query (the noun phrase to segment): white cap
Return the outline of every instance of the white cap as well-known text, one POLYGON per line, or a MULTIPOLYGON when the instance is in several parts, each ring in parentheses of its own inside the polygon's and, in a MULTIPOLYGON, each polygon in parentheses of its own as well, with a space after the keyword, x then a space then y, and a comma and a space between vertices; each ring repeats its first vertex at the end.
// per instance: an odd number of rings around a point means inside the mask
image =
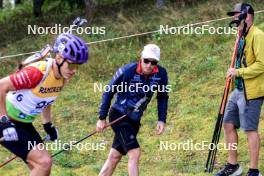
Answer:
POLYGON ((141 57, 144 58, 150 58, 154 59, 158 61, 160 60, 160 49, 157 45, 153 44, 148 44, 146 45, 145 45, 143 50, 141 54, 141 57))

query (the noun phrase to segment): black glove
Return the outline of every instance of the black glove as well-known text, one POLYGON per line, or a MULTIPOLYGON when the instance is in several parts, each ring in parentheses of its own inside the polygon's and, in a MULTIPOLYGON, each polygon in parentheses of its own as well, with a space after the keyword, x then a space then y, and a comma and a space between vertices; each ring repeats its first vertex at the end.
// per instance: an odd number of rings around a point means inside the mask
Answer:
POLYGON ((50 122, 47 123, 43 125, 45 131, 49 136, 51 141, 57 140, 58 138, 58 130, 53 126, 54 125, 50 122))

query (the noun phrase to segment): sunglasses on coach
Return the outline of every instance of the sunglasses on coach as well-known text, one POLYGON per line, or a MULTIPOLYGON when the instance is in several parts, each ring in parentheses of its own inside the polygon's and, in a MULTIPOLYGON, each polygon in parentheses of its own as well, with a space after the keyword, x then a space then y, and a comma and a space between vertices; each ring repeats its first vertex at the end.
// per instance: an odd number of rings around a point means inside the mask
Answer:
POLYGON ((158 64, 158 62, 156 61, 152 61, 148 59, 143 59, 143 60, 145 64, 152 63, 150 64, 154 66, 158 64))

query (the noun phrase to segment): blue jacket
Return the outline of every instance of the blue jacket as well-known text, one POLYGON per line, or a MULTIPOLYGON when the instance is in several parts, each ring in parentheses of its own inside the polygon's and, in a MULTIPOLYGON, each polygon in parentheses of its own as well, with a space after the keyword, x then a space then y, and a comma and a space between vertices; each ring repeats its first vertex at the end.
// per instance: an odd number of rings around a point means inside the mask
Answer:
POLYGON ((155 91, 157 91, 158 120, 161 121, 166 122, 167 111, 168 97, 168 80, 167 73, 165 69, 159 65, 155 67, 153 74, 147 77, 141 73, 141 67, 139 63, 130 63, 122 67, 117 71, 108 85, 108 90, 104 92, 102 98, 102 102, 100 106, 99 119, 106 119, 111 102, 112 99, 115 93, 116 95, 115 100, 112 107, 120 112, 120 113, 127 114, 129 110, 134 108, 136 103, 141 99, 146 96, 146 100, 138 109, 138 111, 134 111, 128 115, 133 120, 138 121, 142 118, 143 113, 151 99, 155 91))

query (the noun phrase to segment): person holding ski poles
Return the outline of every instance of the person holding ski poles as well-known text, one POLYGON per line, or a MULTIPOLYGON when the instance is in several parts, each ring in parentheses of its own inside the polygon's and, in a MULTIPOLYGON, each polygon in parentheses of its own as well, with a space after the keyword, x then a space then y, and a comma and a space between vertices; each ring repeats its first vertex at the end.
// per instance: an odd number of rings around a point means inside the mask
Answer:
POLYGON ((0 131, 1 145, 22 159, 27 165, 29 167, 31 176, 46 176, 50 175, 52 164, 52 159, 48 152, 45 149, 37 147, 44 142, 32 124, 38 114, 42 113, 43 119, 44 129, 52 142, 58 138, 58 132, 51 122, 51 109, 52 105, 58 96, 67 81, 71 79, 76 72, 78 67, 88 61, 88 48, 85 42, 75 35, 68 33, 63 33, 58 36, 54 45, 55 59, 49 58, 34 62, 26 66, 17 72, 10 75, 0 80, 0 131), (33 147, 27 147, 31 144, 37 144, 33 147))
MULTIPOLYGON (((230 68, 227 72, 227 77, 232 77, 235 87, 228 101, 223 121, 224 132, 226 145, 237 144, 238 142, 238 138, 237 129, 240 128, 247 134, 250 162, 249 169, 246 176, 259 176, 261 175, 258 169, 258 165, 260 144, 260 138, 258 133, 258 129, 261 107, 263 103, 264 91, 264 33, 253 25, 254 15, 254 11, 251 5, 244 3, 240 3, 235 5, 234 11, 227 13, 229 16, 233 16, 235 22, 239 25, 238 30, 243 33, 240 40, 238 52, 235 64, 235 68, 230 68), (244 18, 241 23, 237 23, 242 14, 244 18)), ((233 176, 242 174, 242 168, 238 163, 236 150, 228 150, 228 159, 223 169, 216 174, 216 176, 233 176)))
POLYGON ((101 176, 109 176, 113 174, 114 170, 121 159, 123 155, 128 155, 128 172, 130 176, 139 176, 139 170, 138 166, 141 153, 139 144, 137 140, 137 136, 140 126, 140 121, 143 114, 155 91, 157 91, 158 121, 156 130, 158 135, 162 134, 165 129, 166 118, 167 114, 168 92, 169 89, 167 85, 168 83, 167 73, 165 69, 158 65, 160 58, 160 48, 154 44, 145 45, 138 63, 130 63, 120 68, 115 74, 109 84, 111 91, 105 91, 102 97, 102 101, 99 114, 99 119, 96 125, 97 131, 103 131, 106 125, 106 119, 112 98, 116 93, 115 101, 112 105, 109 112, 109 121, 111 122, 127 113, 127 117, 114 124, 111 126, 115 134, 111 150, 107 159, 99 174, 101 176), (137 103, 143 99, 145 100, 140 107, 135 107, 137 103), (118 89, 118 86, 121 86, 124 90, 118 89))

